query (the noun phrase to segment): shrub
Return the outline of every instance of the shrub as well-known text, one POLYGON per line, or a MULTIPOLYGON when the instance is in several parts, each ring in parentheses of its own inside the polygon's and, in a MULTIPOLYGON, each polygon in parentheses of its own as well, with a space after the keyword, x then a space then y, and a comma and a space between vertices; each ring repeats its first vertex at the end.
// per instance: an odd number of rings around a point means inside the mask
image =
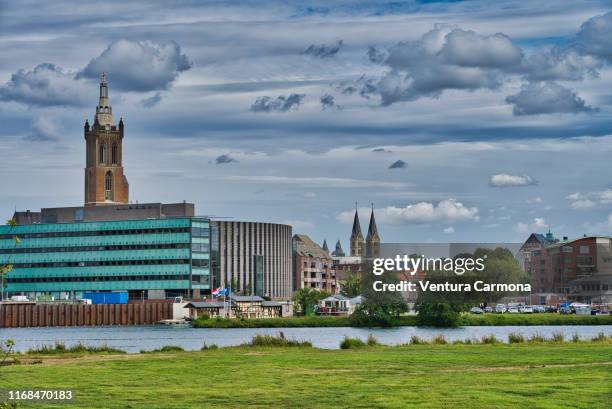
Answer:
POLYGON ((369 334, 366 342, 368 346, 376 346, 380 345, 376 337, 375 337, 371 334, 369 334))
POLYGON ((28 350, 27 354, 43 354, 51 355, 55 354, 74 353, 118 353, 122 354, 127 352, 120 349, 114 348, 107 345, 95 346, 88 346, 82 343, 78 343, 70 347, 66 347, 64 343, 58 342, 53 345, 54 346, 47 345, 37 348, 28 350))
POLYGON ((561 343, 565 341, 565 337, 563 333, 559 332, 554 332, 551 337, 551 341, 559 343, 561 343))
POLYGON ((200 350, 202 351, 211 350, 215 350, 219 348, 216 344, 213 344, 209 345, 204 342, 204 343, 200 350))
POLYGON ((351 338, 346 336, 340 344, 340 348, 343 349, 353 349, 366 347, 367 344, 362 341, 361 339, 357 338, 351 338))
POLYGON ((410 337, 410 344, 416 345, 421 344, 426 344, 427 342, 418 336, 414 335, 410 337))
POLYGON ((510 344, 517 343, 523 343, 526 341, 524 336, 522 334, 510 333, 508 336, 508 341, 510 344))
POLYGON ((160 348, 151 350, 149 351, 141 350, 140 353, 149 353, 168 352, 183 352, 184 350, 182 347, 173 345, 167 345, 160 348))
POLYGON ((604 341, 608 339, 607 338, 606 336, 603 332, 599 332, 595 337, 591 338, 591 341, 598 342, 604 341))
POLYGON ((456 306, 446 303, 420 303, 417 307, 418 314, 417 319, 417 325, 422 326, 449 327, 455 327, 459 325, 460 321, 460 315, 456 306))
POLYGON ((443 344, 447 344, 447 342, 443 335, 442 334, 438 334, 432 339, 432 343, 435 344, 441 345, 443 344))
POLYGON ((536 335, 532 335, 529 339, 528 342, 533 343, 541 343, 546 341, 545 338, 538 334, 534 334, 536 335))
POLYGON ((266 335, 255 335, 252 339, 249 344, 244 344, 244 346, 259 347, 312 347, 312 343, 308 341, 304 341, 292 340, 286 338, 281 331, 278 336, 266 335))
POLYGON ((500 341, 494 336, 496 335, 490 334, 492 335, 484 336, 482 337, 480 341, 483 344, 498 344, 500 341))
POLYGON ((572 336, 572 342, 576 343, 579 342, 580 342, 580 337, 578 333, 576 332, 574 332, 572 336))

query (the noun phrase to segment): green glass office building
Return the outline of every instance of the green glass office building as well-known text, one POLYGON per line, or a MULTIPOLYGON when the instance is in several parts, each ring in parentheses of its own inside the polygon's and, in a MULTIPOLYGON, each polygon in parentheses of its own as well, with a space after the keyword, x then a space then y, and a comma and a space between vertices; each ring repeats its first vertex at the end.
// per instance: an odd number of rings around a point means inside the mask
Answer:
POLYGON ((85 291, 128 291, 131 299, 152 298, 156 299, 180 296, 191 296, 196 298, 210 292, 210 224, 208 218, 196 217, 171 217, 133 220, 89 221, 66 223, 37 223, 12 226, 0 226, 0 265, 9 264, 14 268, 4 277, 4 295, 25 295, 32 299, 43 296, 52 296, 56 299, 77 298, 85 291), (16 243, 13 237, 18 237, 20 242, 16 243))

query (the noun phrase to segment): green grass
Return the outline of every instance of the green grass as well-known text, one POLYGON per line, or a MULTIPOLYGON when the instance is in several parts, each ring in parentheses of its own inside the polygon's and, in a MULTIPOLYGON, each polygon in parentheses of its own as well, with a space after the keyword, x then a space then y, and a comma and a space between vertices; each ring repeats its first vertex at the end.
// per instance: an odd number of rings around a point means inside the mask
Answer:
POLYGON ((200 352, 177 352, 56 359, 36 365, 17 365, 0 368, 1 388, 14 389, 38 388, 73 390, 76 397, 75 402, 53 405, 52 408, 213 408, 260 407, 322 408, 331 407, 374 408, 401 408, 408 407, 431 408, 449 407, 456 408, 608 408, 610 400, 610 374, 612 370, 612 342, 604 340, 598 342, 534 343, 469 345, 429 344, 337 350, 323 350, 306 347, 244 347, 222 348, 200 352))
MULTIPOLYGON (((477 315, 465 313, 460 316, 460 326, 468 326, 543 325, 612 325, 612 315, 591 316, 569 315, 564 315, 553 313, 527 314, 487 314, 477 315)), ((218 318, 212 319, 199 319, 194 321, 193 326, 197 328, 280 328, 303 327, 347 327, 351 325, 348 317, 307 316, 301 317, 258 319, 247 320, 218 318)), ((416 326, 416 315, 407 315, 399 318, 396 323, 397 326, 416 326)))
POLYGON ((125 351, 105 345, 99 346, 90 346, 80 343, 67 347, 62 343, 58 342, 53 345, 44 345, 38 348, 30 349, 26 352, 26 355, 47 355, 70 354, 80 355, 85 354, 116 354, 125 353, 125 351))

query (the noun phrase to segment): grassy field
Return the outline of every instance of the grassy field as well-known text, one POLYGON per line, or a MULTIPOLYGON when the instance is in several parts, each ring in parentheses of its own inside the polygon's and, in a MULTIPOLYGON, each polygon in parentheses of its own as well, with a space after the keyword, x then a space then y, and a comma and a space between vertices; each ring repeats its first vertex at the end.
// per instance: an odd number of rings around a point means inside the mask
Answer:
MULTIPOLYGON (((475 325, 484 326, 527 325, 612 325, 612 315, 589 316, 573 315, 564 315, 553 313, 527 314, 485 314, 477 315, 465 313, 461 316, 460 325, 465 326, 471 326, 475 325)), ((342 327, 351 326, 349 317, 306 316, 308 317, 301 317, 241 320, 237 319, 214 319, 198 320, 194 322, 194 327, 205 328, 260 328, 305 327, 342 327)), ((398 318, 397 326, 416 326, 416 315, 407 315, 398 318)))
POLYGON ((608 408, 612 397, 610 378, 612 371, 612 342, 595 342, 494 345, 410 345, 398 347, 384 347, 378 346, 344 350, 323 350, 305 347, 264 347, 256 346, 213 349, 200 352, 181 352, 119 355, 49 356, 36 365, 19 365, 0 368, 0 388, 21 389, 46 388, 74 390, 76 401, 61 405, 37 404, 36 407, 95 408, 141 408, 273 407, 304 408, 332 407, 371 408, 375 407, 468 408, 608 408))

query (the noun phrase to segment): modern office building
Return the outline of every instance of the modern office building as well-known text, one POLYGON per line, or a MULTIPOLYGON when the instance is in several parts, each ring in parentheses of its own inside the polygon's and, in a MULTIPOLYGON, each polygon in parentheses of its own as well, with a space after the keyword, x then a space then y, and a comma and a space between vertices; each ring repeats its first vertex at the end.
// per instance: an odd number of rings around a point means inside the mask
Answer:
POLYGON ((281 299, 289 298, 292 294, 292 227, 288 225, 269 223, 230 221, 211 221, 211 264, 214 276, 213 287, 225 286, 232 287, 232 291, 244 295, 255 295, 281 299))
POLYGON ((293 237, 294 289, 295 290, 303 288, 310 288, 327 292, 331 294, 336 294, 338 290, 336 275, 333 264, 333 260, 329 253, 322 248, 313 241, 307 235, 298 234, 293 237))
POLYGON ((25 295, 32 299, 42 296, 52 296, 56 299, 79 298, 83 291, 100 291, 127 290, 132 299, 160 299, 177 296, 192 296, 196 298, 210 290, 209 235, 209 220, 205 218, 187 217, 66 223, 47 223, 10 226, 0 226, 0 264, 11 264, 14 268, 7 274, 5 291, 9 295, 25 295), (21 240, 17 245, 13 239, 16 235, 21 240))

